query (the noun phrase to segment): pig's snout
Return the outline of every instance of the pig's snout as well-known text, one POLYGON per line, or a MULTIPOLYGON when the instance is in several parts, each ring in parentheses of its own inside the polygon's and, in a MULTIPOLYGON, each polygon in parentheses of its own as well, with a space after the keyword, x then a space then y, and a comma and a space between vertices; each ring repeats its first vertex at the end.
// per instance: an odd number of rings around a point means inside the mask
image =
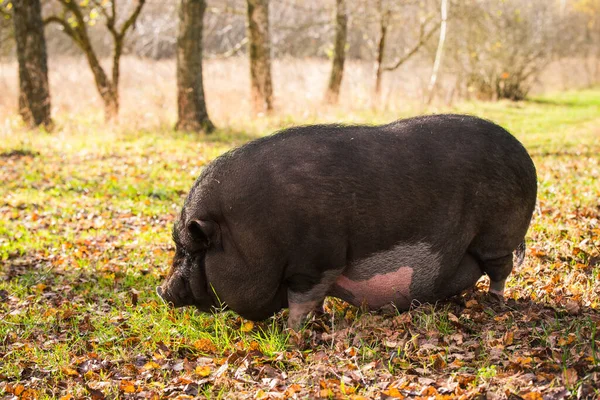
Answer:
POLYGON ((156 288, 156 292, 159 297, 162 301, 166 303, 166 302, 163 295, 163 290, 161 286, 157 286, 156 288))
POLYGON ((157 286, 156 288, 156 292, 162 302, 168 305, 174 306, 174 304, 172 300, 171 301, 172 296, 168 296, 166 290, 161 286, 157 286))
POLYGON ((156 288, 156 292, 158 295, 165 303, 174 307, 181 307, 195 304, 194 303, 193 296, 184 278, 178 277, 180 278, 175 277, 170 279, 162 285, 156 288))

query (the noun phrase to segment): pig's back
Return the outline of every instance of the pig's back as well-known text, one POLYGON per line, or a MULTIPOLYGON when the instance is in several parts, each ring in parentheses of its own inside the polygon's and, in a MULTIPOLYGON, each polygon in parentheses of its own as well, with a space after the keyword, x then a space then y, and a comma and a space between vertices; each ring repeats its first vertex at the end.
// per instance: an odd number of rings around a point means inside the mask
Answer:
POLYGON ((206 202, 207 212, 227 221, 235 241, 235 230, 252 231, 252 238, 260 237, 272 259, 300 257, 310 250, 317 256, 337 254, 327 262, 340 265, 392 247, 399 243, 418 243, 426 241, 431 248, 443 247, 447 263, 463 256, 466 247, 490 217, 501 213, 503 219, 516 208, 532 208, 535 201, 535 169, 524 147, 505 130, 491 122, 468 116, 441 115, 408 119, 379 127, 325 125, 294 128, 247 144, 216 161, 199 180, 206 202))

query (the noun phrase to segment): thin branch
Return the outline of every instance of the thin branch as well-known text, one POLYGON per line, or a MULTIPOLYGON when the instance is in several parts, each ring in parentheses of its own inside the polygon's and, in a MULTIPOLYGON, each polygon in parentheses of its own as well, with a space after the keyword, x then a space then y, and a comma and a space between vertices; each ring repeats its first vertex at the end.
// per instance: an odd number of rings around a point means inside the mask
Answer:
POLYGON ((209 12, 213 14, 218 14, 216 15, 223 14, 232 15, 246 17, 247 11, 244 9, 236 9, 232 7, 227 6, 223 9, 219 9, 218 7, 208 7, 207 12, 209 12))
POLYGON ((116 17, 116 1, 118 0, 111 0, 111 15, 110 20, 113 26, 114 26, 115 21, 116 17))
POLYGON ((273 28, 279 30, 297 32, 301 32, 308 29, 315 27, 320 27, 325 26, 329 23, 330 19, 324 19, 322 20, 312 21, 299 25, 285 25, 273 24, 273 28))
MULTIPOLYGON (((125 35, 128 29, 134 24, 138 17, 145 3, 145 0, 138 0, 138 5, 130 16, 125 22, 123 25, 119 34, 121 38, 125 35)), ((112 0, 113 6, 116 0, 112 0)))
POLYGON ((108 13, 106 9, 101 3, 99 0, 93 0, 93 2, 103 15, 105 17, 106 21, 106 26, 107 28, 114 37, 118 36, 118 33, 115 28, 115 18, 114 11, 112 16, 108 13))
POLYGON ((63 19, 55 15, 43 19, 43 25, 48 25, 52 23, 55 23, 61 26, 64 33, 67 35, 78 44, 81 44, 79 36, 76 31, 72 28, 70 24, 63 19))
POLYGON ((441 65, 441 61, 443 56, 443 52, 445 41, 447 28, 448 6, 448 0, 441 0, 441 10, 440 35, 437 48, 433 67, 429 85, 428 88, 428 97, 427 104, 431 104, 436 86, 438 73, 441 65))
POLYGON ((431 19, 431 17, 425 21, 421 24, 420 29, 419 40, 417 44, 396 61, 393 65, 384 67, 383 70, 386 71, 392 71, 398 68, 414 55, 433 35, 441 26, 437 25, 429 31, 430 32, 425 33, 425 27, 431 19))
POLYGON ((229 50, 223 53, 210 56, 211 59, 217 59, 228 58, 234 55, 238 52, 246 45, 248 41, 248 37, 245 37, 229 50))
POLYGON ((9 18, 13 15, 2 7, 0 7, 0 15, 4 16, 3 17, 9 18))
POLYGON ((67 0, 57 0, 62 4, 64 8, 72 12, 77 22, 77 27, 75 28, 78 32, 80 34, 85 31, 85 20, 81 11, 81 10, 75 1, 67 0))

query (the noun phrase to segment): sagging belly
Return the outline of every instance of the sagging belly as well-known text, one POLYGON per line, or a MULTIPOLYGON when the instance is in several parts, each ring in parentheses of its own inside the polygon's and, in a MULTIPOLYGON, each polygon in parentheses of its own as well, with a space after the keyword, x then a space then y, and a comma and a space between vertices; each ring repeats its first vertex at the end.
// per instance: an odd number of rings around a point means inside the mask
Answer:
POLYGON ((441 257, 437 252, 433 251, 428 243, 418 242, 410 244, 405 243, 399 244, 388 250, 375 253, 365 258, 353 262, 345 268, 332 287, 330 295, 337 297, 353 305, 374 310, 392 303, 400 310, 406 310, 410 307, 413 300, 424 301, 430 300, 435 289, 435 281, 439 274, 441 257))
POLYGON ((395 271, 377 275, 365 280, 353 280, 342 274, 335 282, 331 295, 339 298, 357 307, 366 307, 372 310, 378 309, 393 302, 399 308, 405 309, 409 307, 412 300, 410 292, 410 286, 412 281, 413 269, 409 267, 401 267, 395 271))

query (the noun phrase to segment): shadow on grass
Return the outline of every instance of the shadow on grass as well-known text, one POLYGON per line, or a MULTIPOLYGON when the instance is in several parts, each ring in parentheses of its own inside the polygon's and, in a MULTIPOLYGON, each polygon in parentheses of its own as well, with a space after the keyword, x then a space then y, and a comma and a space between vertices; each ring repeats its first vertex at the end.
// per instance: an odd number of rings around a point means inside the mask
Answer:
POLYGON ((232 144, 243 143, 262 137, 254 133, 250 133, 246 131, 238 130, 231 128, 217 128, 216 130, 210 133, 174 131, 169 132, 170 138, 192 141, 199 141, 223 144, 232 144))
POLYGON ((4 158, 8 159, 13 158, 32 157, 36 157, 40 154, 39 152, 27 149, 15 149, 11 150, 0 153, 0 158, 4 158))
POLYGON ((177 140, 193 142, 203 142, 219 144, 241 144, 263 136, 255 133, 231 128, 227 127, 223 128, 218 128, 214 131, 210 133, 187 131, 175 131, 172 127, 162 126, 151 130, 145 129, 141 130, 137 129, 124 131, 124 136, 121 140, 128 141, 135 141, 143 137, 158 137, 171 140, 177 140))
POLYGON ((553 106, 567 107, 580 108, 588 108, 594 105, 594 102, 590 103, 589 99, 584 97, 580 98, 571 98, 567 99, 551 98, 541 97, 543 98, 529 98, 522 101, 526 104, 533 104, 553 106))
POLYGON ((571 157, 578 158, 585 157, 583 158, 597 157, 598 152, 594 151, 583 151, 571 150, 573 151, 565 150, 557 150, 555 151, 534 151, 530 152, 531 157, 571 157))

